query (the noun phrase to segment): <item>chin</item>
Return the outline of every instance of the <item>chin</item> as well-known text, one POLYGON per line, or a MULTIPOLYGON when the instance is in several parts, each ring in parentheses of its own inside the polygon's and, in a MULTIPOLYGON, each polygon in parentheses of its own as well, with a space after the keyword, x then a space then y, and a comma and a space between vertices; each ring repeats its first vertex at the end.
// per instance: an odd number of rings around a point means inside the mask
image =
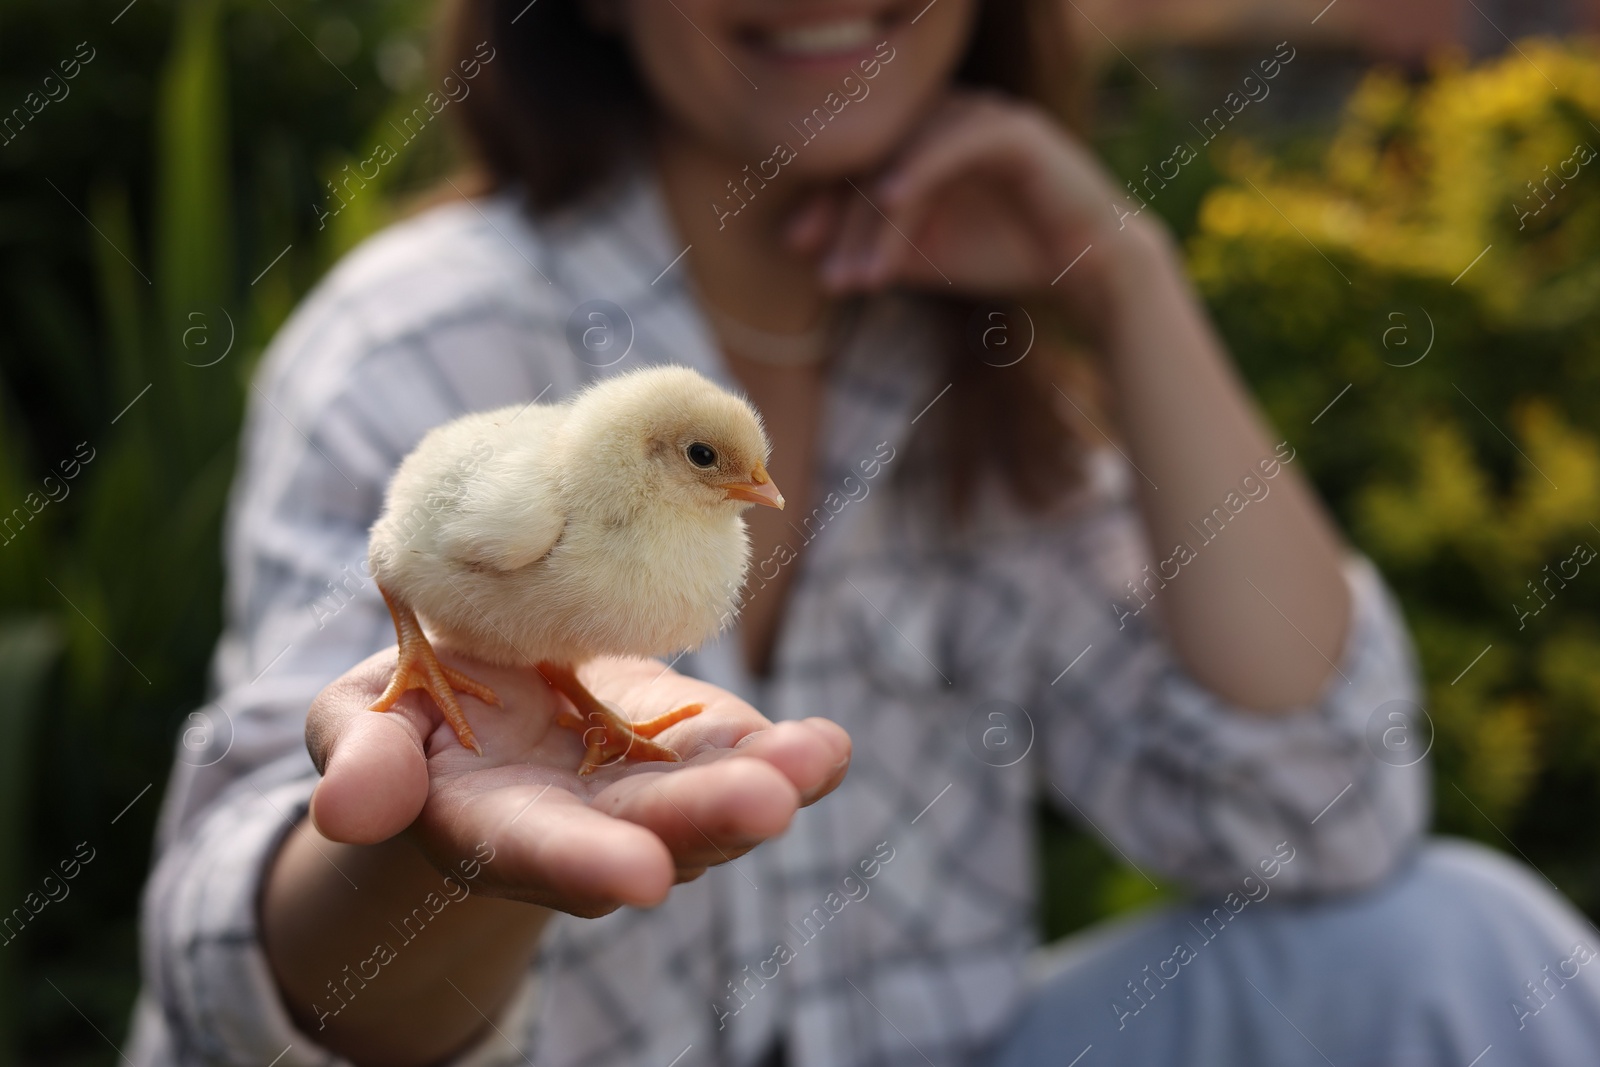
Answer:
POLYGON ((976 0, 813 0, 807 3, 740 3, 735 0, 637 0, 629 6, 628 33, 633 54, 658 106, 673 123, 770 182, 779 174, 816 181, 842 178, 880 167, 948 88, 975 17, 976 0))
POLYGON ((737 207, 740 199, 757 196, 770 185, 793 187, 799 185, 824 185, 869 174, 882 168, 906 140, 933 101, 934 93, 928 92, 926 100, 908 93, 869 98, 870 108, 845 108, 839 112, 766 109, 760 114, 746 116, 735 136, 718 136, 711 130, 694 131, 722 157, 744 164, 742 169, 729 175, 745 194, 727 192, 727 207, 737 207))
POLYGON ((787 142, 796 148, 795 158, 785 169, 795 178, 805 182, 829 182, 881 168, 910 134, 923 110, 919 102, 892 103, 886 100, 878 113, 843 114, 834 119, 825 131, 806 141, 791 128, 787 142))

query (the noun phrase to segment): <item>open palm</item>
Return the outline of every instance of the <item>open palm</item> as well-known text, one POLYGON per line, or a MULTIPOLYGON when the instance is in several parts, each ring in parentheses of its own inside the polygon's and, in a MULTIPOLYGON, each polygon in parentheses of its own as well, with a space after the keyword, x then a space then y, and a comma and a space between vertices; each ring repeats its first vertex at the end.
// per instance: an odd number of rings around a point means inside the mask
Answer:
POLYGON ((712 686, 679 675, 651 660, 597 659, 580 671, 590 690, 634 720, 649 718, 687 703, 702 703, 703 712, 664 731, 656 740, 684 757, 682 764, 613 762, 587 777, 576 774, 584 749, 580 733, 557 722, 574 712, 532 669, 494 668, 441 651, 441 659, 492 686, 504 704, 493 708, 465 694, 461 701, 486 755, 464 750, 432 701, 422 692, 408 692, 388 714, 368 711, 395 667, 394 648, 356 666, 322 692, 312 706, 307 725, 308 746, 323 775, 310 808, 318 829, 330 839, 356 844, 376 843, 406 831, 442 870, 486 842, 495 851, 478 884, 480 890, 580 915, 600 915, 622 905, 651 906, 664 899, 672 885, 736 857, 786 828, 796 810, 830 792, 845 775, 851 743, 842 729, 822 718, 774 725, 746 703, 712 686))

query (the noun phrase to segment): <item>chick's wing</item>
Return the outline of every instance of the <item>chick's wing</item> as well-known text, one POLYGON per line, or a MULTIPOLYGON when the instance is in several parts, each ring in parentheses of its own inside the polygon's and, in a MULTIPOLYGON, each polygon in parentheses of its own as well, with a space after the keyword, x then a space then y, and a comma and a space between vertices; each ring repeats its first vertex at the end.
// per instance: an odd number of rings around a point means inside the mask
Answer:
POLYGON ((566 412, 560 407, 534 405, 524 408, 510 408, 460 420, 460 440, 453 452, 468 458, 465 472, 441 486, 450 500, 439 529, 438 548, 448 556, 462 562, 508 571, 520 569, 544 557, 558 542, 567 518, 557 499, 548 454, 566 412))

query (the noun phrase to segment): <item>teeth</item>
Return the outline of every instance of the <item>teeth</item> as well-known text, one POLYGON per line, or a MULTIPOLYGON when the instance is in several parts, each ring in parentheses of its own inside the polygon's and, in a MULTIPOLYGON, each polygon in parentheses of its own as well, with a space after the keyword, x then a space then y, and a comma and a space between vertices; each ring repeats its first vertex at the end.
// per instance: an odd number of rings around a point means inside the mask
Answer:
POLYGON ((766 35, 768 45, 777 51, 802 56, 826 55, 850 51, 871 43, 878 30, 876 22, 871 19, 862 18, 801 26, 771 31, 766 35))

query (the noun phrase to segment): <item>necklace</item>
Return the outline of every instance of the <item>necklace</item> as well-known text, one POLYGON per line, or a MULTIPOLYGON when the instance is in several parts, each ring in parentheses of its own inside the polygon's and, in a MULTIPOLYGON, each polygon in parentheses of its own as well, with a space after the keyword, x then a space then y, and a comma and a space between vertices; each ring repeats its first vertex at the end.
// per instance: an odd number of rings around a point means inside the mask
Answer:
POLYGON ((813 366, 822 362, 835 350, 845 316, 835 307, 825 312, 807 329, 797 332, 776 332, 764 330, 735 319, 703 300, 702 306, 718 337, 735 353, 752 361, 774 366, 793 367, 813 366))

